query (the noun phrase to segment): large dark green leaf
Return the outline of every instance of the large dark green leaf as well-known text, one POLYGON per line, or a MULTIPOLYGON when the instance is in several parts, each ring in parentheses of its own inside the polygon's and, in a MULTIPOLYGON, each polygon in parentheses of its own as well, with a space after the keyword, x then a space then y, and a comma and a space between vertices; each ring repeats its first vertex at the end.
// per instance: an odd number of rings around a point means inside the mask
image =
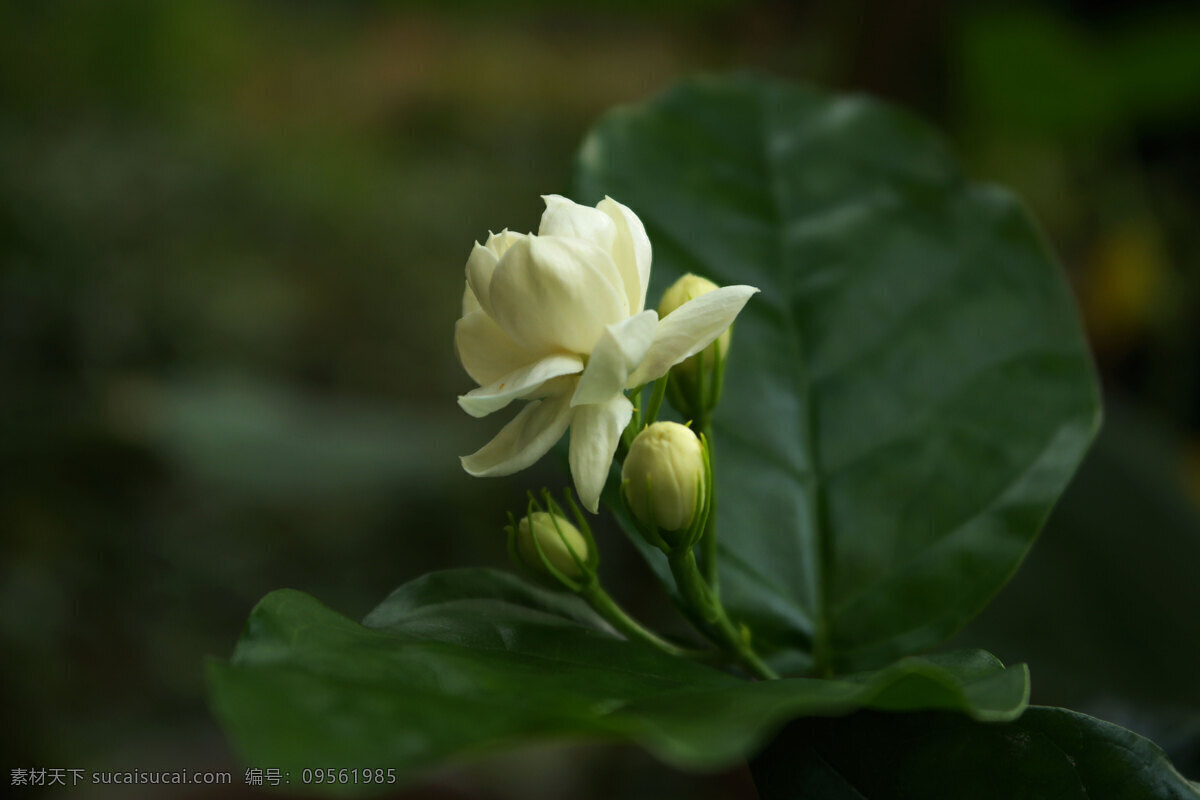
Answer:
POLYGON ((599 125, 580 150, 575 199, 591 203, 608 193, 640 214, 654 245, 653 297, 683 272, 694 271, 724 283, 748 283, 762 288, 738 320, 723 400, 715 421, 723 593, 734 614, 753 625, 757 642, 787 671, 830 668, 840 672, 874 667, 941 642, 983 607, 1019 564, 1097 429, 1099 407, 1092 366, 1063 277, 1021 206, 1003 190, 966 182, 936 134, 908 116, 867 98, 830 96, 765 79, 740 77, 692 80, 649 104, 616 112, 599 125))
POLYGON ((267 596, 255 610, 230 663, 212 662, 209 674, 213 707, 249 763, 297 772, 308 766, 393 767, 405 773, 496 746, 566 736, 638 742, 672 764, 689 767, 719 767, 744 759, 794 716, 844 714, 859 708, 958 710, 980 720, 1011 720, 1024 708, 1029 682, 1024 666, 1006 668, 983 651, 904 659, 882 670, 836 680, 794 679, 756 683, 619 638, 606 630, 577 598, 528 586, 510 575, 477 568, 431 574, 399 589, 358 625, 301 593, 284 589, 267 596))
POLYGON ((1110 723, 1064 709, 1032 707, 1017 721, 1000 724, 978 724, 959 715, 940 713, 894 714, 863 712, 845 718, 800 720, 790 725, 751 765, 761 800, 890 800, 897 798, 996 800, 1197 800, 1200 792, 1171 766, 1161 750, 1150 741, 1110 723))

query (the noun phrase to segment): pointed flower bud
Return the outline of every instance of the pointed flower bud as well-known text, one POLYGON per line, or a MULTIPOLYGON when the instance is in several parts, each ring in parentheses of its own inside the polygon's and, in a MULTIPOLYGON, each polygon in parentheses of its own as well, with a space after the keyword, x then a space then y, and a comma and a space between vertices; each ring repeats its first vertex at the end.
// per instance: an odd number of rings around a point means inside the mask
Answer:
POLYGON ((567 577, 577 581, 586 575, 579 562, 587 563, 589 552, 588 542, 576 527, 560 515, 542 511, 535 511, 519 521, 516 529, 515 548, 516 556, 527 569, 542 575, 550 575, 539 553, 539 549, 551 566, 567 577))
POLYGON ((682 544, 681 537, 665 534, 692 529, 706 502, 707 486, 706 460, 702 443, 689 427, 673 422, 656 422, 640 432, 631 445, 623 467, 622 480, 626 499, 633 513, 642 524, 657 530, 673 546, 682 544))
MULTIPOLYGON (((724 361, 731 339, 731 329, 727 327, 713 342, 704 349, 673 367, 671 371, 671 382, 668 387, 672 404, 688 419, 698 419, 708 414, 717 404, 720 395, 724 361)), ((661 318, 665 318, 680 307, 697 298, 717 290, 718 286, 708 279, 689 273, 680 278, 664 292, 658 311, 661 318)))
MULTIPOLYGON (((658 311, 660 318, 665 317, 687 302, 716 290, 718 286, 710 280, 694 274, 688 273, 680 278, 664 292, 658 311)), ((718 356, 723 358, 728 349, 731 336, 731 329, 727 328, 704 352, 708 353, 713 362, 718 356)), ((677 368, 696 363, 696 355, 680 364, 677 368)))

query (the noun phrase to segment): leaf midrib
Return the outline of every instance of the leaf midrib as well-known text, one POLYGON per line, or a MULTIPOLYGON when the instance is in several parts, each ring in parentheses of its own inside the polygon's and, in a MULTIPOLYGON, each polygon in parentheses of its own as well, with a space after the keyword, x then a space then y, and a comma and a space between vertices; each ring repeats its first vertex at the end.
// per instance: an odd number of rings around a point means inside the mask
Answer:
MULTIPOLYGON (((802 400, 800 426, 806 438, 802 446, 806 453, 809 468, 801 483, 809 509, 808 519, 813 527, 811 540, 817 550, 813 554, 815 585, 812 592, 816 602, 813 615, 813 675, 824 677, 832 675, 831 637, 827 579, 830 566, 829 530, 826 523, 816 439, 817 423, 812 395, 807 355, 804 351, 802 333, 789 303, 781 314, 787 326, 788 339, 796 353, 799 368, 790 372, 797 396, 802 400)), ((772 234, 776 262, 773 275, 790 276, 785 269, 788 264, 784 201, 778 184, 782 173, 777 162, 778 155, 771 143, 771 100, 780 87, 772 84, 754 95, 758 104, 763 177, 773 221, 772 234)), ((789 147, 807 137, 797 134, 783 143, 789 147)))

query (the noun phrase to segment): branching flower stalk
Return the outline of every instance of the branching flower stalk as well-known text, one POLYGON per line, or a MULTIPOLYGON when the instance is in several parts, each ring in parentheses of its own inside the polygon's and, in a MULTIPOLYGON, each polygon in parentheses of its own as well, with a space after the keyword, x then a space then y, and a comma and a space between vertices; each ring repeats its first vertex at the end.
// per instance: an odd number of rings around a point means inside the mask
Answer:
POLYGON ((561 508, 547 490, 543 490, 544 509, 530 492, 525 518, 519 523, 509 515, 510 524, 506 526, 509 554, 514 562, 580 596, 609 624, 628 639, 648 644, 669 655, 713 662, 715 653, 681 647, 661 637, 635 620, 602 588, 597 571, 599 555, 591 529, 569 490, 563 492, 578 526, 568 522, 561 508), (571 559, 565 562, 562 555, 564 551, 571 559))
MULTIPOLYGON (((657 311, 645 308, 652 253, 649 239, 636 213, 608 197, 592 209, 550 194, 536 235, 503 231, 474 246, 466 264, 462 314, 456 326, 455 343, 461 363, 479 386, 458 398, 461 407, 474 416, 484 417, 519 401, 527 404, 486 446, 461 460, 466 471, 478 477, 508 475, 532 465, 569 431, 569 464, 582 507, 595 514, 614 460, 622 463, 622 495, 644 536, 667 554, 685 615, 718 650, 761 679, 777 677, 752 648, 748 630, 733 625, 719 599, 710 420, 719 399, 732 322, 757 288, 742 285, 722 287, 691 273, 677 280, 664 294, 657 311), (666 398, 697 430, 656 420, 666 398), (703 558, 698 565, 693 547, 702 542, 703 558), (645 387, 652 385, 649 401, 643 406, 645 387)), ((543 580, 579 595, 620 633, 673 655, 712 658, 672 644, 635 621, 603 590, 597 576, 598 550, 584 515, 569 493, 566 500, 579 526, 572 525, 547 491, 542 494, 546 510, 531 496, 523 520, 510 519, 508 543, 512 558, 543 580)))
POLYGON ((676 548, 668 556, 669 565, 685 603, 692 608, 707 624, 706 632, 715 644, 736 655, 738 661, 757 677, 765 679, 776 679, 780 677, 756 653, 749 638, 748 629, 735 627, 717 596, 701 575, 692 548, 676 548))

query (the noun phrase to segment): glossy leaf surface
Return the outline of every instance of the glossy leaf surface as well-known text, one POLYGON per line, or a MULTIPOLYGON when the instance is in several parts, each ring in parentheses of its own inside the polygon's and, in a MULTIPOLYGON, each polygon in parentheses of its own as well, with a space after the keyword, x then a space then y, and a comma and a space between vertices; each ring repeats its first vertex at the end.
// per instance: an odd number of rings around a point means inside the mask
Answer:
MULTIPOLYGON (((1064 278, 1023 209, 1005 190, 967 182, 936 134, 904 113, 862 97, 834 97, 771 80, 746 76, 692 80, 647 104, 614 112, 595 129, 582 148, 576 172, 576 200, 591 203, 608 194, 632 208, 644 222, 655 251, 650 303, 679 275, 693 271, 723 284, 747 283, 761 288, 736 323, 723 400, 714 423, 724 599, 784 672, 844 672, 873 668, 940 643, 981 609, 1017 568, 1097 429, 1099 408, 1092 366, 1064 278)), ((666 569, 655 551, 646 551, 658 570, 666 569)))
POLYGON ((982 650, 905 659, 880 671, 834 680, 797 679, 755 683, 621 639, 598 625, 590 611, 573 597, 531 587, 508 574, 475 568, 430 574, 400 588, 360 624, 340 616, 307 595, 287 589, 270 594, 256 608, 230 663, 212 662, 209 673, 213 707, 249 764, 294 771, 317 766, 395 767, 404 775, 482 750, 561 736, 640 743, 670 764, 713 769, 750 756, 787 720, 799 715, 845 714, 859 708, 959 710, 978 719, 1013 719, 1025 706, 1029 680, 1024 665, 1006 668, 982 650))

